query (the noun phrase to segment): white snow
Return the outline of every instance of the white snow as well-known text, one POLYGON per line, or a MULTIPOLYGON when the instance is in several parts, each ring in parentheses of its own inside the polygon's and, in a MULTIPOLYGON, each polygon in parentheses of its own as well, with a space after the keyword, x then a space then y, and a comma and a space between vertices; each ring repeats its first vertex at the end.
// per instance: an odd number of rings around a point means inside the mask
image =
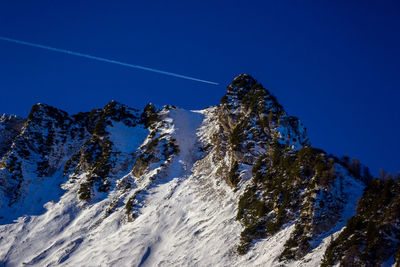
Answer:
POLYGON ((149 132, 143 125, 138 125, 134 127, 130 127, 126 125, 122 122, 116 122, 114 121, 112 126, 107 126, 106 130, 110 135, 110 140, 114 145, 116 150, 121 152, 128 153, 132 153, 140 146, 147 136, 149 132))
MULTIPOLYGON (((163 115, 166 126, 161 131, 175 139, 181 151, 161 173, 152 169, 141 177, 133 177, 130 173, 122 175, 121 179, 131 179, 136 181, 131 193, 122 193, 115 189, 102 200, 96 203, 86 204, 80 203, 76 197, 78 189, 76 185, 63 186, 67 189, 59 201, 48 202, 45 206, 46 212, 37 216, 26 216, 11 224, 0 225, 0 266, 20 266, 24 265, 39 266, 203 266, 281 266, 277 259, 294 228, 293 224, 289 225, 272 237, 256 242, 247 255, 239 256, 236 252, 242 226, 235 218, 238 200, 240 192, 235 192, 222 181, 222 177, 218 176, 212 152, 203 158, 198 148, 201 142, 207 142, 217 126, 211 108, 203 111, 189 111, 178 109, 167 111, 163 115), (131 195, 140 190, 138 216, 133 222, 126 222, 124 204, 131 195), (105 212, 112 202, 117 203, 115 212, 106 217, 105 212)), ((111 133, 111 140, 119 151, 130 153, 139 147, 145 138, 146 132, 141 128, 129 128, 120 123, 116 123, 107 130, 111 133)), ((327 242, 327 237, 304 261, 288 263, 289 266, 318 266, 327 242)), ((349 215, 355 206, 349 206, 349 215)), ((250 172, 249 168, 242 172, 250 172)), ((49 190, 49 186, 42 190, 49 190)))

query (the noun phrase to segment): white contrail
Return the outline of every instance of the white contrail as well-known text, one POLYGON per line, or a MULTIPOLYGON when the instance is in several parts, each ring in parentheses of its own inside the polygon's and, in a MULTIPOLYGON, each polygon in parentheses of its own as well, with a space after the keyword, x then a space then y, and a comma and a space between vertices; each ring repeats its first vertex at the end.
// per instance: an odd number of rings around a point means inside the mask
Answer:
POLYGON ((135 65, 114 60, 90 55, 72 51, 52 47, 44 45, 28 42, 0 36, 0 40, 11 42, 28 46, 40 48, 57 52, 87 58, 99 61, 116 64, 124 66, 143 70, 162 74, 194 81, 201 82, 214 85, 219 85, 218 83, 210 81, 200 79, 184 75, 174 73, 151 68, 138 65, 135 65))

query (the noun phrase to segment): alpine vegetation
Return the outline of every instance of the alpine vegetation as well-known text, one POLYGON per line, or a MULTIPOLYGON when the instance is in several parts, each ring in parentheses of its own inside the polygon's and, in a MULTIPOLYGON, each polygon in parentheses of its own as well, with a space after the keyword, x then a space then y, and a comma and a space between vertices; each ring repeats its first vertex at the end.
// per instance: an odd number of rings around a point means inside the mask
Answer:
POLYGON ((161 107, 150 104, 140 111, 112 101, 102 108, 72 115, 45 104, 35 104, 26 119, 11 115, 0 116, 0 266, 308 266, 400 266, 400 183, 398 178, 389 175, 373 179, 368 169, 355 159, 337 157, 313 146, 307 135, 305 127, 299 119, 289 115, 272 94, 248 74, 240 74, 230 84, 219 105, 196 111, 185 110, 169 105, 161 107))

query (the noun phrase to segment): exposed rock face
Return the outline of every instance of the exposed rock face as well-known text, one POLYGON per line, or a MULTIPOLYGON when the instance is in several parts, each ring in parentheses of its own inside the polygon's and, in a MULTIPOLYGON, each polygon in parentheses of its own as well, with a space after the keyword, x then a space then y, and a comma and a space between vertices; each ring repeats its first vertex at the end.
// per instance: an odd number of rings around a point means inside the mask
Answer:
POLYGON ((38 177, 46 177, 51 176, 58 170, 64 166, 66 158, 70 157, 81 145, 85 136, 84 128, 78 123, 75 124, 73 119, 69 117, 67 113, 44 104, 36 104, 33 107, 19 134, 15 137, 8 151, 1 160, 1 164, 4 168, 1 170, 3 179, 7 180, 1 183, 5 185, 0 190, 9 200, 0 204, 10 206, 23 199, 30 190, 28 189, 32 182, 31 172, 38 177))
POLYGON ((287 223, 295 223, 296 227, 291 237, 285 244, 285 249, 280 256, 281 260, 300 259, 318 245, 325 235, 339 223, 343 228, 345 222, 342 215, 347 205, 355 206, 354 196, 351 191, 346 190, 349 186, 357 189, 358 195, 362 191, 363 183, 352 176, 338 159, 320 150, 311 147, 303 125, 296 117, 288 116, 272 94, 250 76, 243 74, 238 76, 228 88, 227 94, 222 98, 221 103, 216 112, 221 129, 214 138, 216 147, 221 159, 225 159, 227 163, 220 168, 220 172, 231 186, 235 187, 241 182, 239 170, 252 169, 252 178, 249 182, 247 189, 240 198, 237 219, 241 221, 245 227, 241 235, 241 242, 237 252, 245 254, 254 240, 273 235, 287 223))
POLYGON ((249 75, 241 74, 232 81, 219 105, 200 111, 186 111, 169 105, 159 109, 149 103, 142 112, 113 101, 102 108, 73 115, 44 104, 35 104, 26 120, 4 114, 0 120, 0 266, 19 266, 25 264, 37 266, 63 265, 68 266, 90 265, 137 266, 141 265, 200 266, 294 266, 343 265, 371 266, 399 262, 399 182, 372 180, 367 170, 354 160, 340 159, 312 146, 302 122, 294 116, 289 116, 271 93, 249 75))
MULTIPOLYGON (((220 170, 226 178, 228 175, 228 170, 233 168, 233 164, 237 162, 252 166, 261 155, 266 152, 271 143, 276 142, 290 146, 293 151, 309 143, 304 126, 297 118, 288 116, 272 94, 258 83, 250 76, 245 74, 241 74, 229 85, 227 93, 221 100, 221 105, 216 109, 215 114, 219 122, 220 130, 213 138, 218 151, 219 157, 229 159, 230 163, 226 163, 227 166, 220 170)), ((235 187, 235 184, 228 180, 228 183, 235 187)))
POLYGON ((94 117, 91 121, 95 122, 91 135, 74 155, 70 159, 64 169, 64 175, 71 174, 71 181, 75 181, 79 175, 85 175, 85 179, 79 179, 80 186, 79 193, 79 198, 83 200, 90 201, 97 192, 108 192, 116 176, 128 170, 132 165, 132 159, 136 157, 136 147, 119 147, 124 145, 126 138, 130 138, 129 134, 138 134, 143 140, 147 131, 144 126, 138 110, 134 110, 116 102, 112 101, 101 110, 95 110, 90 113, 85 121, 90 121, 89 118, 94 117), (115 143, 115 134, 122 139, 115 143), (122 132, 117 133, 114 128, 122 132))
POLYGON ((400 181, 395 182, 391 179, 385 181, 378 179, 374 179, 367 187, 357 206, 357 214, 348 220, 345 229, 334 239, 332 239, 324 255, 323 266, 330 266, 338 263, 342 266, 376 266, 387 265, 397 263, 397 267, 400 259, 400 190, 400 181))

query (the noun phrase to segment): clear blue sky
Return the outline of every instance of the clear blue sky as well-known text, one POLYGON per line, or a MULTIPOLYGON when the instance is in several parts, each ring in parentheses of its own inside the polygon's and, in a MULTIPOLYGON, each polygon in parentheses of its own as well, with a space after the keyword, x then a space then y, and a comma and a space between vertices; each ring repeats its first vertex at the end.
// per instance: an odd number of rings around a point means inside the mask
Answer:
POLYGON ((289 113, 299 117, 306 125, 312 144, 338 156, 346 154, 358 158, 375 172, 381 167, 392 172, 400 171, 400 90, 400 6, 396 1, 101 1, 63 1, 21 0, 17 1, 3 1, 0 5, 0 35, 160 69, 218 82, 220 87, 156 74, 10 43, 0 42, 0 113, 13 113, 25 117, 35 102, 47 103, 73 113, 103 106, 112 99, 140 109, 147 103, 170 104, 189 109, 199 109, 218 103, 232 79, 240 73, 249 73, 273 93, 289 113))

